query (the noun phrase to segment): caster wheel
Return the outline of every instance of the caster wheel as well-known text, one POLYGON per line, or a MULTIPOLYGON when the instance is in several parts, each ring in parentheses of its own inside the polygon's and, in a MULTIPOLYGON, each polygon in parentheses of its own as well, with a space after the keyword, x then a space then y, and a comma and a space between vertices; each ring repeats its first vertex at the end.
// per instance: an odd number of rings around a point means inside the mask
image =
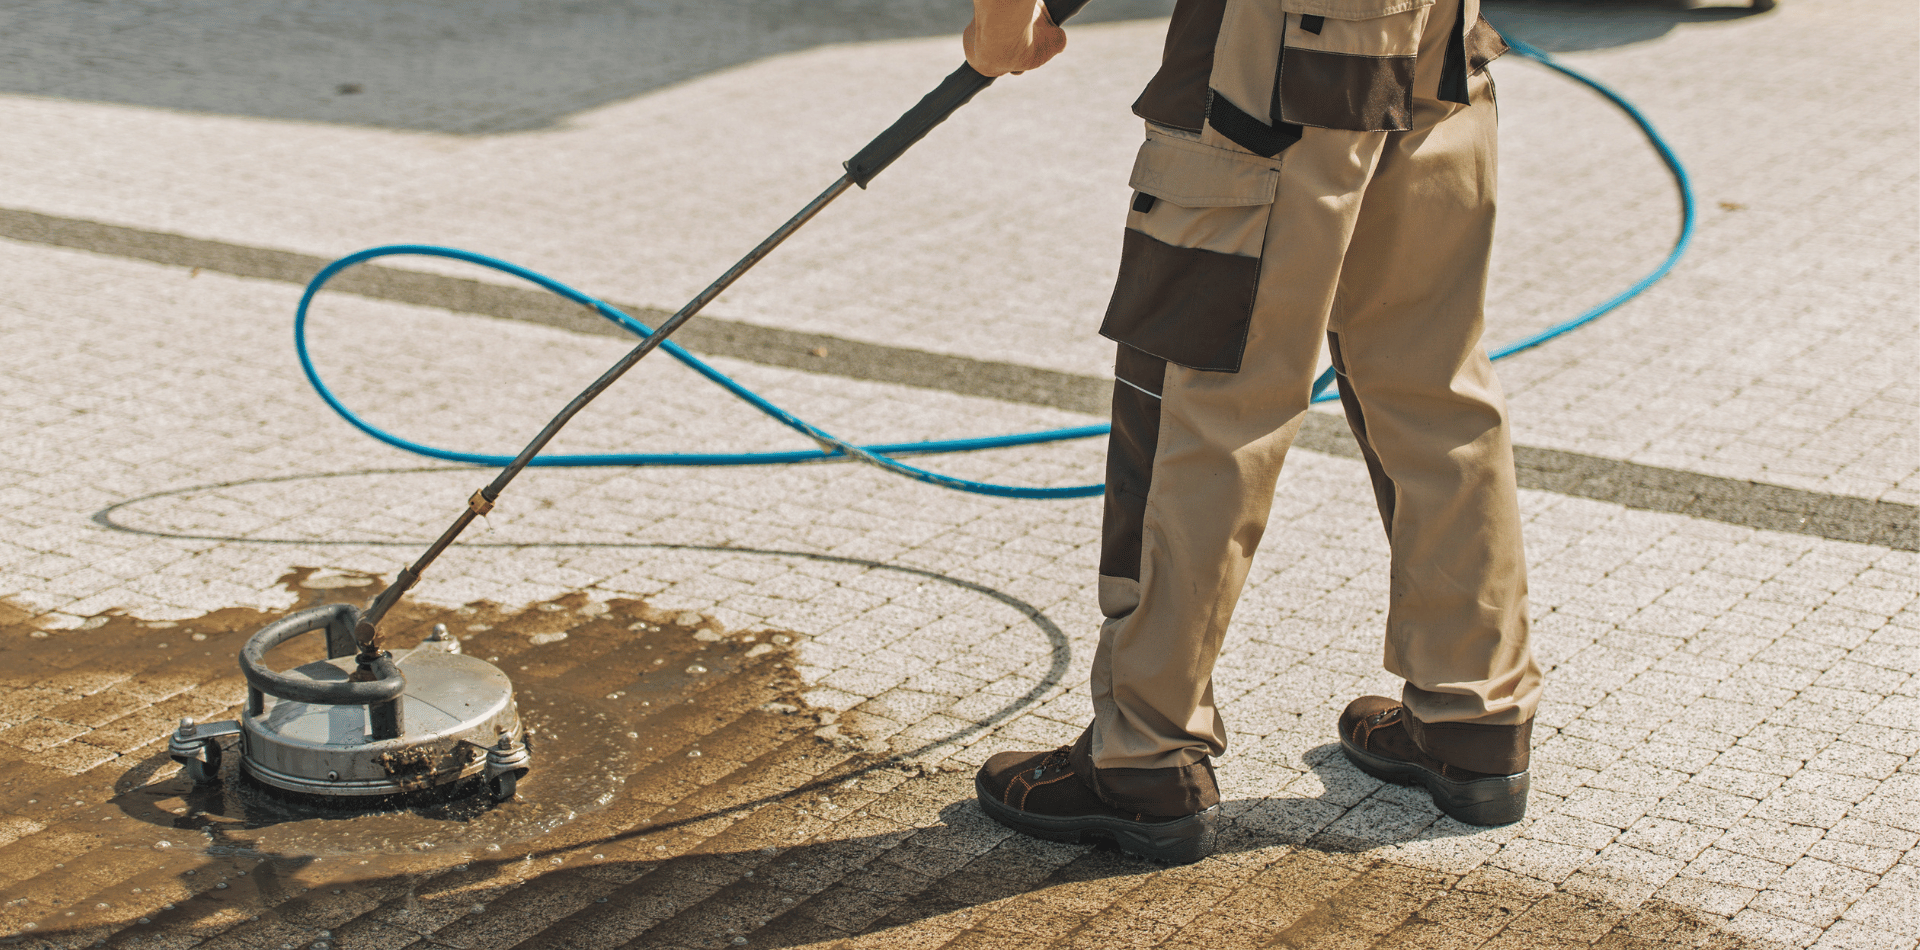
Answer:
POLYGON ((204 759, 189 758, 183 762, 183 773, 196 785, 210 784, 219 781, 222 750, 217 742, 208 741, 204 746, 204 759))
POLYGON ((517 781, 520 774, 516 771, 502 773, 489 780, 489 789, 492 800, 497 803, 505 802, 513 799, 517 793, 517 781))

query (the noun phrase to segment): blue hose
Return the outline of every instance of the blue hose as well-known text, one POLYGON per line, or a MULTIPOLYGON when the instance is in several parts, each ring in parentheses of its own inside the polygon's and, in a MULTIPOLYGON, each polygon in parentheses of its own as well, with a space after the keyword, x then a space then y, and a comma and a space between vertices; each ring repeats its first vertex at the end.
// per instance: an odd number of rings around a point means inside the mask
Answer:
MULTIPOLYGON (((554 467, 675 465, 679 466, 791 464, 851 457, 927 483, 963 491, 1009 498, 1050 499, 1093 497, 1105 491, 1102 484, 1045 488, 1002 485, 947 476, 897 461, 897 456, 977 451, 1108 435, 1108 425, 1091 425, 998 436, 857 446, 828 434, 760 396, 669 340, 660 348, 738 398, 819 445, 819 449, 776 452, 691 454, 681 453, 558 454, 534 456, 529 465, 554 467)), ((389 245, 361 250, 328 264, 309 282, 297 308, 294 329, 296 351, 305 376, 322 399, 345 420, 371 437, 408 452, 442 460, 496 467, 508 466, 513 456, 454 451, 421 444, 379 428, 352 411, 324 383, 311 358, 305 331, 311 303, 323 286, 344 269, 375 258, 399 255, 429 256, 464 261, 513 275, 597 312, 602 317, 643 338, 651 335, 652 329, 609 304, 532 270, 483 254, 433 245, 389 245)), ((1671 271, 1691 243, 1696 223, 1695 199, 1689 177, 1673 150, 1635 106, 1601 83, 1560 64, 1538 48, 1507 37, 1514 52, 1541 63, 1597 91, 1627 113, 1653 145, 1672 174, 1681 195, 1683 218, 1680 236, 1661 265, 1626 290, 1577 317, 1491 352, 1490 359, 1497 360, 1540 345, 1593 321, 1639 295, 1671 271)), ((1330 368, 1312 385, 1312 402, 1326 402, 1338 397, 1326 391, 1335 378, 1330 368)))
MULTIPOLYGON (((1102 493, 1103 485, 1038 488, 1000 485, 955 478, 896 462, 890 456, 975 451, 1105 435, 1109 426, 1092 425, 1004 436, 860 446, 841 441, 777 406, 669 340, 660 347, 687 366, 769 416, 822 445, 818 450, 727 454, 637 453, 539 455, 528 464, 542 466, 756 465, 785 464, 854 457, 932 484, 1002 497, 1046 499, 1086 497, 1102 493)), ((297 308, 294 330, 296 351, 306 378, 327 404, 346 421, 378 440, 408 452, 449 461, 504 468, 514 456, 461 452, 420 444, 377 427, 349 409, 323 381, 311 358, 305 329, 311 303, 324 284, 346 268, 371 259, 399 255, 439 257, 471 263, 514 275, 586 307, 642 338, 651 335, 653 329, 610 305, 537 272, 480 253, 430 245, 389 245, 362 250, 326 265, 309 283, 297 308)))

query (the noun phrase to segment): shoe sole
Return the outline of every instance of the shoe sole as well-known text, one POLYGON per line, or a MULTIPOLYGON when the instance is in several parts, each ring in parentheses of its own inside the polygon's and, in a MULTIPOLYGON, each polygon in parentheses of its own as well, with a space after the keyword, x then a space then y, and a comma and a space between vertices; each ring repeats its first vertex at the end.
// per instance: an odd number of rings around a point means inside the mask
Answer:
POLYGON ((1046 840, 1072 844, 1108 842, 1129 854, 1168 864, 1185 864, 1198 861, 1212 854, 1216 848, 1221 809, 1216 805, 1196 814, 1165 822, 1147 823, 1100 815, 1057 817, 1025 812, 998 801, 976 777, 977 797, 985 813, 999 823, 1018 832, 1046 840))
POLYGON ((1424 785, 1438 808, 1447 815, 1467 824, 1486 826, 1510 824, 1524 817, 1530 784, 1528 772, 1463 781, 1454 781, 1415 764, 1372 754, 1343 739, 1342 749, 1348 759, 1364 772, 1382 780, 1408 786, 1424 785))

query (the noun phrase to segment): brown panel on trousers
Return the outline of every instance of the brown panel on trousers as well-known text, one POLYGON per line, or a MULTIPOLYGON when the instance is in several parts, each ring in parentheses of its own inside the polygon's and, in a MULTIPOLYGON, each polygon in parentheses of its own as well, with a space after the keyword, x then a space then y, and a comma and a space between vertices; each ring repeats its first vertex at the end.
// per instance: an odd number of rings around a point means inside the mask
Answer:
POLYGON ((1197 133, 1203 125, 1216 44, 1227 0, 1179 0, 1172 15, 1160 69, 1133 106, 1134 113, 1149 122, 1197 133))
POLYGON ((1449 33, 1443 68, 1437 88, 1437 99, 1463 105, 1470 105, 1470 92, 1468 86, 1468 75, 1470 71, 1465 43, 1464 15, 1466 10, 1465 0, 1459 0, 1454 19, 1454 24, 1447 27, 1449 33))
MULTIPOLYGON (((1468 722, 1447 722, 1425 723, 1409 713, 1405 718, 1407 730, 1418 747, 1446 764, 1477 772, 1500 775, 1511 775, 1528 770, 1530 762, 1530 748, 1533 719, 1511 725, 1468 722)), ((1409 683, 1404 690, 1420 691, 1409 683)))
POLYGON ((1143 525, 1158 439, 1166 362, 1122 344, 1117 349, 1110 439, 1107 460, 1105 503, 1100 568, 1100 575, 1139 580, 1143 525))
POLYGON ((1281 121, 1314 127, 1358 131, 1398 131, 1412 127, 1412 92, 1416 60, 1415 56, 1362 56, 1288 47, 1281 64, 1278 95, 1281 121))
POLYGON ((1098 768, 1092 760, 1092 730, 1090 726, 1070 748, 1070 759, 1074 770, 1101 800, 1115 806, 1134 811, 1141 817, 1162 818, 1180 818, 1220 804, 1217 782, 1210 760, 1185 766, 1154 768, 1098 768))
POLYGON ((1246 342, 1260 269, 1260 258, 1171 245, 1129 227, 1125 232, 1117 286, 1099 332, 1102 336, 1182 366, 1205 371, 1232 373, 1238 372, 1246 342))
POLYGON ((1471 71, 1478 72, 1495 59, 1508 52, 1510 48, 1496 28, 1482 16, 1478 18, 1466 34, 1465 45, 1468 64, 1471 71))
POLYGON ((1396 500, 1396 488, 1385 472, 1380 459, 1369 439, 1362 408, 1347 376, 1337 333, 1327 333, 1331 357, 1336 373, 1338 392, 1350 426, 1368 468, 1381 518, 1389 541, 1392 537, 1392 526, 1396 500))

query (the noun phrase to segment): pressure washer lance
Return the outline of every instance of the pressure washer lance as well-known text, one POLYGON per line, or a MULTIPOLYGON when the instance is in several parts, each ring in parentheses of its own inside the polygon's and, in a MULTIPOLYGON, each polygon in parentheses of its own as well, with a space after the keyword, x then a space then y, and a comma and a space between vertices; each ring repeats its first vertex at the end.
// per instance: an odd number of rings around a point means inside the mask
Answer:
MULTIPOLYGON (((575 415, 738 279, 851 186, 866 188, 870 181, 928 133, 994 81, 965 63, 845 164, 845 174, 653 332, 563 408, 492 481, 469 497, 466 509, 414 563, 402 571, 361 616, 354 633, 359 650, 351 681, 379 680, 392 661, 379 647, 379 625, 383 617, 475 518, 489 514, 506 487, 575 415)), ((1042 0, 1054 24, 1063 24, 1089 0, 1042 0)), ((832 439, 822 446, 848 452, 862 460, 888 467, 888 460, 832 439)))

